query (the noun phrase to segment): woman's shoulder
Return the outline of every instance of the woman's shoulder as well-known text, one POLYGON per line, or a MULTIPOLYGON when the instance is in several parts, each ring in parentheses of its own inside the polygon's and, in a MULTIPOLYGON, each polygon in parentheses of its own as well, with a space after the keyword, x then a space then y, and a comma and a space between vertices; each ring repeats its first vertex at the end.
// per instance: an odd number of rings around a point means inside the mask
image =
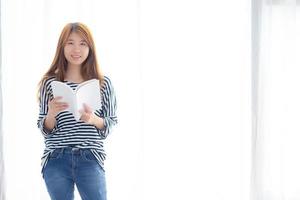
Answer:
POLYGON ((106 81, 110 81, 110 79, 108 75, 103 75, 103 77, 104 83, 106 81))
POLYGON ((111 85, 111 79, 106 75, 103 76, 103 81, 104 85, 109 86, 111 85))
POLYGON ((112 82, 110 78, 106 75, 104 75, 103 79, 103 83, 101 88, 104 90, 112 90, 113 88, 112 82))
POLYGON ((52 81, 56 80, 56 77, 52 76, 51 77, 47 77, 43 82, 43 87, 44 87, 48 88, 46 89, 49 90, 51 86, 50 86, 52 81))
POLYGON ((57 79, 56 78, 55 76, 49 76, 51 77, 47 77, 45 80, 46 84, 47 82, 51 82, 57 79))

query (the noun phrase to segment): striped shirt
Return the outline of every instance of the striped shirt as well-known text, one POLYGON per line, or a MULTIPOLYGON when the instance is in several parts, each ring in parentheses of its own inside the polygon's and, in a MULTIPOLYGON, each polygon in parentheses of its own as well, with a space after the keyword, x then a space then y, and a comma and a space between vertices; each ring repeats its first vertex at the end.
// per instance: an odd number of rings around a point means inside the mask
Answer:
MULTIPOLYGON (((54 128, 49 132, 44 126, 44 122, 48 111, 48 102, 54 98, 51 86, 51 82, 57 78, 53 77, 49 78, 43 82, 40 92, 39 117, 37 121, 37 125, 44 137, 45 147, 42 159, 42 172, 46 165, 50 155, 55 149, 59 148, 70 147, 86 149, 90 149, 97 160, 98 164, 104 169, 104 162, 106 155, 103 146, 103 141, 111 132, 114 125, 117 124, 116 107, 116 99, 113 87, 109 78, 104 75, 104 83, 100 86, 101 102, 101 108, 94 111, 95 115, 104 119, 104 128, 100 129, 93 125, 84 122, 80 120, 77 122, 72 113, 68 111, 61 111, 56 117, 56 123, 54 128)), ((67 81, 63 81, 74 90, 80 84, 67 81)))

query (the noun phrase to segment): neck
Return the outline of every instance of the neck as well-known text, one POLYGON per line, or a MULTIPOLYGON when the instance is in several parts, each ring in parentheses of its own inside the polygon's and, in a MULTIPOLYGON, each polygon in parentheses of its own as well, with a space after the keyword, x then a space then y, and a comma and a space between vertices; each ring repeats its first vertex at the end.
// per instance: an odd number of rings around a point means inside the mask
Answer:
POLYGON ((72 66, 74 65, 70 66, 70 64, 67 68, 66 77, 65 75, 65 80, 67 80, 73 82, 78 82, 78 83, 83 81, 83 77, 82 77, 80 69, 81 69, 81 68, 80 64, 79 66, 72 66))

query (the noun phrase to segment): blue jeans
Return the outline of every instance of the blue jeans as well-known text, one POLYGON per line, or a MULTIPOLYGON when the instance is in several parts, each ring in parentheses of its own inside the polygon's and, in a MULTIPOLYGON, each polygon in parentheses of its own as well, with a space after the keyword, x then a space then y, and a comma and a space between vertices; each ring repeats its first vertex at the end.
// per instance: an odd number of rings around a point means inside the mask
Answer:
POLYGON ((90 150, 86 149, 81 149, 69 147, 54 150, 51 154, 49 158, 48 162, 43 171, 43 177, 45 181, 48 192, 52 200, 74 200, 74 187, 75 183, 82 200, 106 200, 106 187, 105 172, 97 162, 96 159, 90 150))

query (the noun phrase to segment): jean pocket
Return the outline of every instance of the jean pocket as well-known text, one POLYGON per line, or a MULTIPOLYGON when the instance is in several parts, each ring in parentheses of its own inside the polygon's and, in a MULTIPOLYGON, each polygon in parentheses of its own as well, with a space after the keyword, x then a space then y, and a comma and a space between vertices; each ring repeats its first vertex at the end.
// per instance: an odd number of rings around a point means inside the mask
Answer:
POLYGON ((95 161, 96 159, 92 152, 90 150, 86 150, 84 151, 83 152, 83 156, 84 160, 89 161, 95 161))
POLYGON ((49 157, 49 159, 56 159, 60 158, 62 154, 61 149, 56 149, 52 152, 51 153, 49 157))

